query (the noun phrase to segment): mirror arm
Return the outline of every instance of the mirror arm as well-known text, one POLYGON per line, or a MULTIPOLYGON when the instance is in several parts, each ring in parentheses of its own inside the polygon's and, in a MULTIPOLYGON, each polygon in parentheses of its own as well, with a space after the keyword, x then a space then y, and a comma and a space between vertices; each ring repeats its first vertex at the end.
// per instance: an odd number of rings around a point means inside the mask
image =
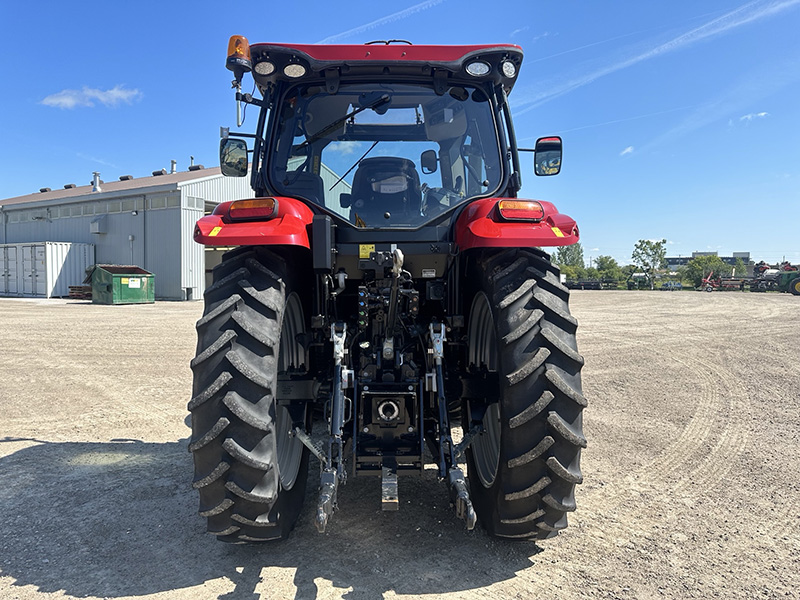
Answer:
POLYGON ((222 139, 235 138, 249 138, 256 139, 259 137, 255 134, 235 132, 228 132, 227 136, 222 137, 221 135, 222 139))
POLYGON ((243 102, 246 104, 250 104, 255 105, 263 108, 266 104, 264 100, 253 97, 251 94, 247 93, 242 94, 239 90, 236 93, 236 102, 243 102))

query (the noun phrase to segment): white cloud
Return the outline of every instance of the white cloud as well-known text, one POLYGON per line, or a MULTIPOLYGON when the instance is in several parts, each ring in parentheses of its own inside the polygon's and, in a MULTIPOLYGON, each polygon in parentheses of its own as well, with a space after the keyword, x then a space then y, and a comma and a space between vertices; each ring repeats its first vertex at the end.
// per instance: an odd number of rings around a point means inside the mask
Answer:
POLYGON ((365 144, 361 142, 351 142, 346 141, 342 142, 334 142, 330 144, 327 150, 338 154, 341 156, 345 156, 354 154, 362 148, 365 144))
POLYGON ((80 90, 66 89, 46 97, 40 102, 42 104, 63 109, 72 109, 80 107, 94 107, 96 102, 109 107, 115 107, 122 103, 130 104, 144 96, 138 89, 125 89, 122 85, 117 85, 109 90, 102 90, 95 88, 84 87, 80 90))
POLYGON ((634 151, 634 147, 632 146, 627 146, 620 154, 620 156, 624 156, 628 154, 632 154, 634 151))
POLYGON ((524 27, 516 29, 510 33, 509 37, 513 37, 528 30, 529 30, 529 26, 524 26, 524 27))
POLYGON ((102 165, 107 166, 114 168, 118 168, 116 165, 107 161, 106 160, 82 153, 77 153, 77 156, 82 159, 85 160, 97 163, 102 165))
MULTIPOLYGON (((547 38, 551 36, 551 32, 547 31, 543 33, 534 37, 531 41, 532 44, 537 42, 542 39, 547 38)), ((559 35, 557 34, 552 34, 555 35, 559 35)))
POLYGON ((741 116, 739 119, 740 122, 746 122, 748 123, 755 119, 761 119, 770 116, 768 112, 760 112, 758 113, 751 113, 741 116))
POLYGON ((323 44, 330 44, 340 42, 355 35, 367 32, 380 26, 400 20, 419 12, 426 10, 445 1, 446 0, 427 0, 403 10, 393 13, 389 15, 372 21, 366 24, 325 38, 316 43, 323 44))

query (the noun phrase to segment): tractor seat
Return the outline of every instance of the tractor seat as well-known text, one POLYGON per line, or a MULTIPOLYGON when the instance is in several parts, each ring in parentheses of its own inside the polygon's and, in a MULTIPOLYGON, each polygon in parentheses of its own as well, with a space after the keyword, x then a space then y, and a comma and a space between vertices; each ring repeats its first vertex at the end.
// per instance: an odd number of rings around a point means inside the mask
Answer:
POLYGON ((395 157, 375 157, 362 160, 354 175, 351 194, 352 201, 351 221, 360 226, 376 227, 393 225, 411 225, 416 223, 420 218, 421 194, 419 176, 414 163, 410 159, 395 157), (387 213, 391 216, 386 218, 387 213))

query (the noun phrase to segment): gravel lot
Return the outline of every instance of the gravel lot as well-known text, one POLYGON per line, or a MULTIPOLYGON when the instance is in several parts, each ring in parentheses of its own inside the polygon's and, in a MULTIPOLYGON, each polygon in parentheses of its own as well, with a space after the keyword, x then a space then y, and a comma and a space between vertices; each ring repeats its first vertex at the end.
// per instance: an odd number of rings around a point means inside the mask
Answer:
MULTIPOLYGON (((290 541, 266 546, 227 546, 204 533, 204 520, 197 516, 185 417, 192 382, 188 364, 194 353, 194 323, 202 311, 201 303, 164 303, 136 306, 97 306, 77 301, 0 299, 0 599, 87 598, 228 599, 523 598, 800 598, 800 299, 785 293, 574 292, 572 308, 580 323, 578 342, 586 361, 583 386, 590 403, 585 415, 584 483, 577 492, 578 508, 567 531, 551 541, 511 543, 488 538, 480 529, 468 534, 448 507, 446 488, 432 477, 400 480, 401 511, 381 513, 378 480, 350 480, 340 493, 340 508, 323 536, 314 529, 310 501, 290 541)), ((316 490, 316 467, 312 464, 310 488, 316 490)))

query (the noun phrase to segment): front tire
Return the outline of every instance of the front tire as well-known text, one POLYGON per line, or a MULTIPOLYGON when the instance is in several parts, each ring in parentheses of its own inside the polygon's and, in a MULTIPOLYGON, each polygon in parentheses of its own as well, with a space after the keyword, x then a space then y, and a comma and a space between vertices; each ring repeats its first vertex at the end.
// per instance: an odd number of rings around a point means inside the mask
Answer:
POLYGON ((568 525, 566 513, 575 510, 574 487, 582 481, 580 454, 586 443, 582 430, 582 412, 587 403, 581 391, 580 372, 584 359, 578 354, 575 338, 577 322, 569 313, 568 303, 569 291, 559 282, 558 271, 543 251, 513 249, 491 254, 479 262, 475 276, 482 283, 473 300, 468 325, 468 361, 471 367, 498 373, 500 385, 499 401, 489 405, 483 420, 484 430, 467 451, 468 470, 472 497, 479 519, 490 534, 508 538, 549 538, 568 525))
POLYGON ((197 323, 198 340, 197 355, 190 364, 194 373, 193 397, 188 406, 192 419, 192 436, 189 448, 193 455, 195 470, 193 485, 200 494, 200 514, 207 518, 208 531, 227 542, 258 542, 286 538, 298 518, 305 491, 308 467, 308 451, 297 437, 288 437, 293 422, 286 408, 277 404, 275 394, 279 373, 307 366, 306 353, 297 338, 306 330, 302 304, 289 276, 285 260, 266 248, 241 248, 226 254, 214 271, 214 284, 206 291, 204 316, 197 323))

